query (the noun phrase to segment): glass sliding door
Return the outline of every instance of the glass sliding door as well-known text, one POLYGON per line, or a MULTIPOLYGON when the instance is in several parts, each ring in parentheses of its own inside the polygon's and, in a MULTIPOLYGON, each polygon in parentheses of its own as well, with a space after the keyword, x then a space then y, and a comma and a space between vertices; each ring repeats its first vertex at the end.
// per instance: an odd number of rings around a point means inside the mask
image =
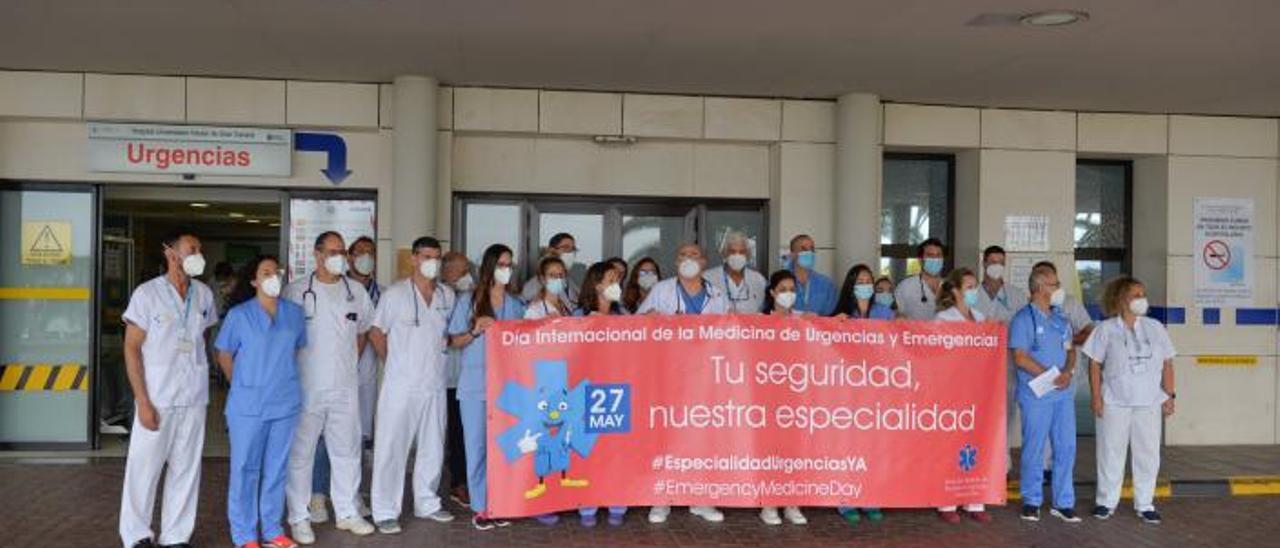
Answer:
POLYGON ((97 195, 91 186, 19 186, 0 186, 0 269, 0 448, 87 447, 92 446, 92 390, 96 336, 95 308, 97 224, 97 195))

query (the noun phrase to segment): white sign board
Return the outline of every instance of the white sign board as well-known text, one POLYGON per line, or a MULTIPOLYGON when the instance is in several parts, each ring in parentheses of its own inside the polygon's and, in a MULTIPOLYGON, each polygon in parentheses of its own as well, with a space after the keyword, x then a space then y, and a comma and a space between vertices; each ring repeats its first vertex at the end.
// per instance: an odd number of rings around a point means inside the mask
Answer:
POLYGON ((358 238, 362 236, 376 239, 376 204, 374 200, 341 200, 292 198, 290 202, 289 221, 289 280, 293 280, 311 273, 316 267, 314 252, 315 239, 324 232, 335 231, 339 233, 348 247, 358 238))
POLYGON ((1195 198, 1193 211, 1194 233, 1193 263, 1194 267, 1194 302, 1199 307, 1247 307, 1253 304, 1254 283, 1252 262, 1254 249, 1255 212, 1254 199, 1230 198, 1195 198))
POLYGON ((1051 261, 1052 257, 1046 254, 1044 255, 1006 255, 1007 266, 1004 280, 1011 286, 1017 288, 1025 293, 1027 291, 1030 274, 1035 264, 1042 261, 1051 261))
POLYGON ((1050 250, 1049 231, 1049 216, 1021 215, 1010 215, 1005 218, 1004 228, 1005 240, 1004 249, 1008 252, 1046 252, 1050 250))
POLYGON ((88 127, 88 170, 96 172, 112 172, 268 176, 287 177, 291 175, 293 144, 293 136, 291 130, 226 127, 91 123, 88 127))

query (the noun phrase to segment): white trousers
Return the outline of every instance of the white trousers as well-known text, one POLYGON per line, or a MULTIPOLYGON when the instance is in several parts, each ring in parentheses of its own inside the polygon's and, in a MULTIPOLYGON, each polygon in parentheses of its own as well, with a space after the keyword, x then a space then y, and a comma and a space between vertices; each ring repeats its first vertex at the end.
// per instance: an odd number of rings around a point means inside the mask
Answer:
POLYGON ((1119 502, 1125 470, 1126 452, 1132 447, 1132 461, 1134 508, 1140 512, 1154 509, 1153 502, 1159 466, 1162 422, 1162 405, 1139 407, 1124 407, 1105 404, 1102 417, 1097 420, 1097 485, 1096 504, 1115 510, 1119 502))
POLYGON ((359 421, 357 394, 355 390, 340 390, 315 395, 300 413, 290 452, 286 490, 289 523, 293 524, 310 519, 308 508, 312 492, 312 477, 318 439, 323 435, 331 466, 330 498, 334 506, 336 519, 346 519, 359 515, 355 503, 361 479, 361 431, 359 421))
POLYGON ((195 525, 200 477, 201 460, 204 442, 206 406, 158 408, 159 430, 153 431, 144 428, 138 420, 136 411, 129 443, 119 522, 119 533, 124 546, 128 548, 142 539, 153 538, 160 545, 185 543, 189 541, 195 525), (165 479, 161 516, 161 534, 157 539, 150 528, 159 479, 166 463, 169 469, 165 479))
POLYGON ((374 522, 399 518, 402 506, 406 467, 410 450, 416 440, 416 453, 412 477, 414 508, 415 516, 426 516, 441 509, 441 500, 437 493, 442 473, 447 415, 446 391, 442 388, 436 391, 414 392, 388 387, 379 395, 376 427, 381 434, 375 439, 371 497, 374 522))

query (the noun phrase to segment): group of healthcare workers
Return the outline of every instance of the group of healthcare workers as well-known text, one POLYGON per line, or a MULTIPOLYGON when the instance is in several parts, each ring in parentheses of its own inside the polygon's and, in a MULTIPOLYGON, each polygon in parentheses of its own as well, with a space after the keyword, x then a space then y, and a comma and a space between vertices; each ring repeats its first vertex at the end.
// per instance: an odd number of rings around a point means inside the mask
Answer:
MULTIPOLYGON (((1007 324, 1012 377, 1010 425, 1017 409, 1023 443, 1019 466, 1022 520, 1039 520, 1044 498, 1042 477, 1050 477, 1050 514, 1077 523, 1073 485, 1076 429, 1073 401, 1077 347, 1085 355, 1097 429, 1098 491, 1092 516, 1107 520, 1118 506, 1127 455, 1132 454, 1135 512, 1147 523, 1161 522, 1152 502, 1159 463, 1161 419, 1174 411, 1173 345, 1163 325, 1149 317, 1144 285, 1132 277, 1119 277, 1106 286, 1101 305, 1109 319, 1094 324, 1080 301, 1066 294, 1052 262, 1036 263, 1022 290, 1006 282, 1005 250, 993 245, 983 252, 981 275, 963 267, 946 272, 946 248, 929 238, 917 247, 919 272, 897 283, 861 264, 849 268, 840 287, 816 269, 816 241, 806 234, 791 238, 783 269, 769 276, 751 267, 752 240, 736 230, 720 239, 721 265, 709 270, 703 248, 690 242, 679 246, 671 266, 646 257, 631 265, 617 258, 590 265, 576 277, 576 239, 567 232, 553 235, 530 280, 517 287, 515 253, 502 243, 488 246, 474 275, 468 259, 429 236, 415 240, 410 251, 412 274, 383 289, 374 279, 375 242, 364 236, 348 247, 337 232, 324 232, 314 242, 316 269, 285 285, 282 264, 273 256, 256 257, 241 272, 213 346, 218 367, 231 384, 225 411, 231 444, 228 514, 235 546, 281 548, 316 542, 312 524, 326 522, 330 503, 337 528, 358 535, 399 533, 405 476, 412 452, 412 515, 437 522, 453 521, 440 498, 442 470, 449 469, 451 498, 473 512, 472 525, 482 531, 511 524, 486 512, 485 332, 498 321, 570 316, 645 314, 751 314, 832 316, 852 320, 998 321, 1007 324), (360 490, 364 461, 371 461, 370 508, 360 490), (662 265, 677 273, 663 280, 662 265)), ((204 332, 219 321, 214 293, 198 279, 205 267, 198 236, 180 229, 162 240, 167 271, 137 288, 126 311, 126 363, 137 409, 126 467, 119 531, 125 547, 186 546, 194 527, 208 387, 204 332), (160 473, 167 466, 160 536, 153 535, 150 519, 160 473)), ((956 524, 964 514, 981 523, 992 519, 981 502, 937 508, 941 520, 956 524)), ((800 507, 764 507, 759 519, 771 525, 807 523, 800 507)), ((841 507, 838 512, 850 523, 884 518, 879 508, 841 507)), ((688 512, 712 523, 725 515, 714 506, 693 506, 688 512)), ((667 522, 671 507, 654 506, 647 513, 650 523, 667 522)), ((578 513, 583 526, 596 526, 598 508, 581 508, 578 513)), ((621 526, 628 508, 610 507, 607 523, 621 526)), ((536 520, 553 525, 560 516, 547 513, 536 520)))

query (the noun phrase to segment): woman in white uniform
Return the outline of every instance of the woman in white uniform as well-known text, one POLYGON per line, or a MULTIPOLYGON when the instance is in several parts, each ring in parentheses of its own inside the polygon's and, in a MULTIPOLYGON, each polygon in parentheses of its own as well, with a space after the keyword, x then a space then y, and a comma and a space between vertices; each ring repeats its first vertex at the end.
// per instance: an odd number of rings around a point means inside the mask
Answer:
POLYGON ((1084 345, 1083 352, 1089 359, 1089 379, 1092 395, 1092 409, 1097 419, 1097 494, 1093 517, 1106 520, 1113 514, 1120 499, 1127 452, 1131 447, 1135 511, 1144 522, 1159 524, 1162 518, 1153 505, 1153 500, 1159 466, 1162 418, 1173 413, 1175 400, 1173 359, 1175 351, 1164 325, 1146 316, 1148 305, 1144 285, 1135 278, 1123 276, 1109 282, 1104 291, 1102 306, 1109 318, 1095 328, 1084 345))
POLYGON ((661 272, 658 264, 652 257, 645 257, 636 262, 624 286, 624 294, 622 302, 623 309, 629 313, 635 313, 642 302, 646 299, 651 288, 661 280, 661 272))
POLYGON ((564 317, 572 315, 573 309, 567 298, 568 282, 568 273, 565 263, 558 257, 545 257, 539 263, 537 276, 540 287, 534 298, 530 300, 525 310, 524 319, 533 320, 554 317, 564 317))
MULTIPOLYGON (((967 321, 978 322, 986 321, 984 315, 976 308, 979 301, 978 278, 969 268, 957 268, 948 275, 941 285, 936 306, 938 311, 935 319, 939 321, 963 322, 967 321)), ((964 509, 975 521, 986 523, 992 520, 991 515, 985 511, 984 503, 965 504, 964 509)), ((939 517, 947 523, 959 523, 961 519, 956 506, 938 507, 939 517)))
MULTIPOLYGON (((764 314, 786 317, 803 315, 793 309, 797 299, 797 286, 795 276, 790 270, 780 270, 773 273, 769 280, 762 307, 764 314)), ((781 525, 783 521, 776 506, 766 506, 761 509, 760 518, 766 525, 781 525)), ((787 521, 795 525, 807 525, 807 519, 803 514, 799 506, 788 506, 783 510, 787 521)))

